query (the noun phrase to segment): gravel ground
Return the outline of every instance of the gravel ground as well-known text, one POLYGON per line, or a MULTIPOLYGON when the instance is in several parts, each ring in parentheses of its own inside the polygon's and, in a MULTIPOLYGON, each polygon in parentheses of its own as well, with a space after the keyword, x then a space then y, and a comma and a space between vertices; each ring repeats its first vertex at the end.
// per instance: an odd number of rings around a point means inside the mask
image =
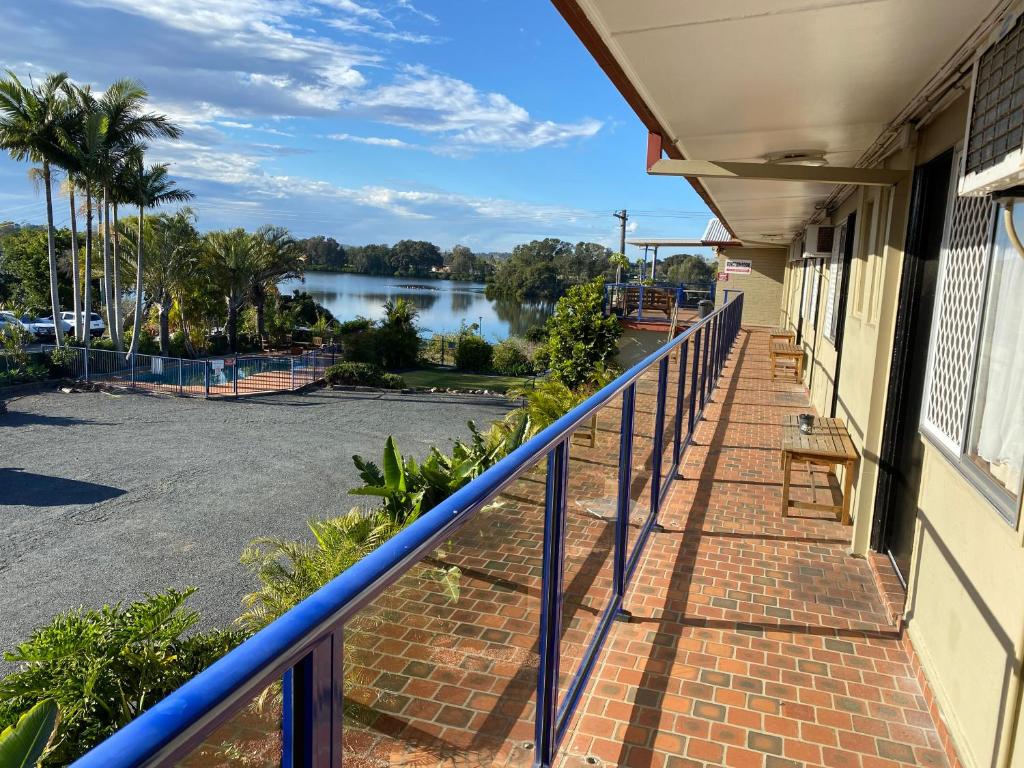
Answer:
POLYGON ((305 520, 344 512, 360 500, 345 493, 359 481, 350 457, 357 452, 378 461, 385 437, 392 433, 402 450, 421 458, 432 443, 446 448, 454 437, 467 434, 468 418, 484 426, 508 410, 500 399, 434 395, 389 395, 315 390, 304 394, 270 395, 230 401, 129 394, 43 392, 10 400, 8 414, 0 416, 0 581, 0 649, 8 649, 59 611, 80 605, 95 607, 172 587, 198 586, 190 604, 201 612, 204 626, 228 626, 240 611, 240 599, 255 583, 237 560, 246 542, 259 535, 310 538, 305 520))

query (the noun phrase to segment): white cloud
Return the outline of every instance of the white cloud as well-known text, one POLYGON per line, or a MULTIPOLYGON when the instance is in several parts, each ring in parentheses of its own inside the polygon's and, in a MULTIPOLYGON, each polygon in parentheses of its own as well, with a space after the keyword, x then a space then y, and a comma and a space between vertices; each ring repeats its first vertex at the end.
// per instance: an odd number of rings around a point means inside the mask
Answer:
POLYGON ((467 82, 431 71, 421 66, 410 66, 391 83, 369 91, 362 91, 355 96, 359 108, 366 111, 373 119, 423 132, 447 134, 442 150, 457 153, 488 147, 522 150, 553 144, 561 144, 576 138, 589 138, 603 127, 600 121, 589 119, 574 123, 533 120, 527 110, 499 92, 482 92, 467 82))
POLYGON ((356 143, 375 146, 381 146, 394 148, 413 149, 419 149, 421 147, 396 138, 374 137, 370 137, 358 136, 346 133, 337 133, 326 136, 332 140, 356 143))

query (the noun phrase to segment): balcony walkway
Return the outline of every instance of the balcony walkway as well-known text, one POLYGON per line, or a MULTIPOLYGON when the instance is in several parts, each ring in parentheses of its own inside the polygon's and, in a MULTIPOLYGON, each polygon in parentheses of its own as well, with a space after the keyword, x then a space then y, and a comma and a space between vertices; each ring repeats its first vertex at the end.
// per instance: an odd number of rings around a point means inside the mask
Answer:
MULTIPOLYGON (((781 516, 780 422, 784 414, 809 408, 800 386, 769 381, 766 333, 743 331, 677 480, 662 508, 661 521, 668 531, 651 538, 626 604, 633 621, 616 624, 563 746, 559 765, 616 765, 650 768, 715 765, 775 768, 810 765, 868 768, 903 765, 946 766, 939 738, 897 630, 888 622, 866 561, 846 555, 851 531, 820 512, 793 510, 789 519, 781 516)), ((808 475, 794 472, 795 496, 810 494, 808 475)))

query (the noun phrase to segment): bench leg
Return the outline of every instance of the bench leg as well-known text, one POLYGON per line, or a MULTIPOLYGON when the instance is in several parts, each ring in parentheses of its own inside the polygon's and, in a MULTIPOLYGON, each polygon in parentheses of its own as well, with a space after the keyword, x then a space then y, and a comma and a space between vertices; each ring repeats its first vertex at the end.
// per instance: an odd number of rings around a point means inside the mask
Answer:
POLYGON ((788 517, 790 490, 790 482, 792 459, 788 453, 783 453, 782 459, 783 469, 782 506, 782 517, 788 517))
POLYGON ((842 506, 841 521, 842 525, 847 525, 851 524, 851 518, 850 511, 852 487, 853 475, 853 464, 848 462, 844 465, 844 482, 842 506))

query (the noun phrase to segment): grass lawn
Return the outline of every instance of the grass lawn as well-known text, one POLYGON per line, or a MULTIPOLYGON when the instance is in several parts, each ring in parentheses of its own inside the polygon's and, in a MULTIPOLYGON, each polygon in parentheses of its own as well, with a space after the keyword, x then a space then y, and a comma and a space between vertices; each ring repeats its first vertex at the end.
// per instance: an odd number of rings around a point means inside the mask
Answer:
POLYGON ((495 392, 502 392, 515 387, 530 386, 533 377, 520 377, 474 374, 447 369, 429 368, 403 372, 401 375, 408 387, 428 387, 463 389, 485 389, 495 392))

